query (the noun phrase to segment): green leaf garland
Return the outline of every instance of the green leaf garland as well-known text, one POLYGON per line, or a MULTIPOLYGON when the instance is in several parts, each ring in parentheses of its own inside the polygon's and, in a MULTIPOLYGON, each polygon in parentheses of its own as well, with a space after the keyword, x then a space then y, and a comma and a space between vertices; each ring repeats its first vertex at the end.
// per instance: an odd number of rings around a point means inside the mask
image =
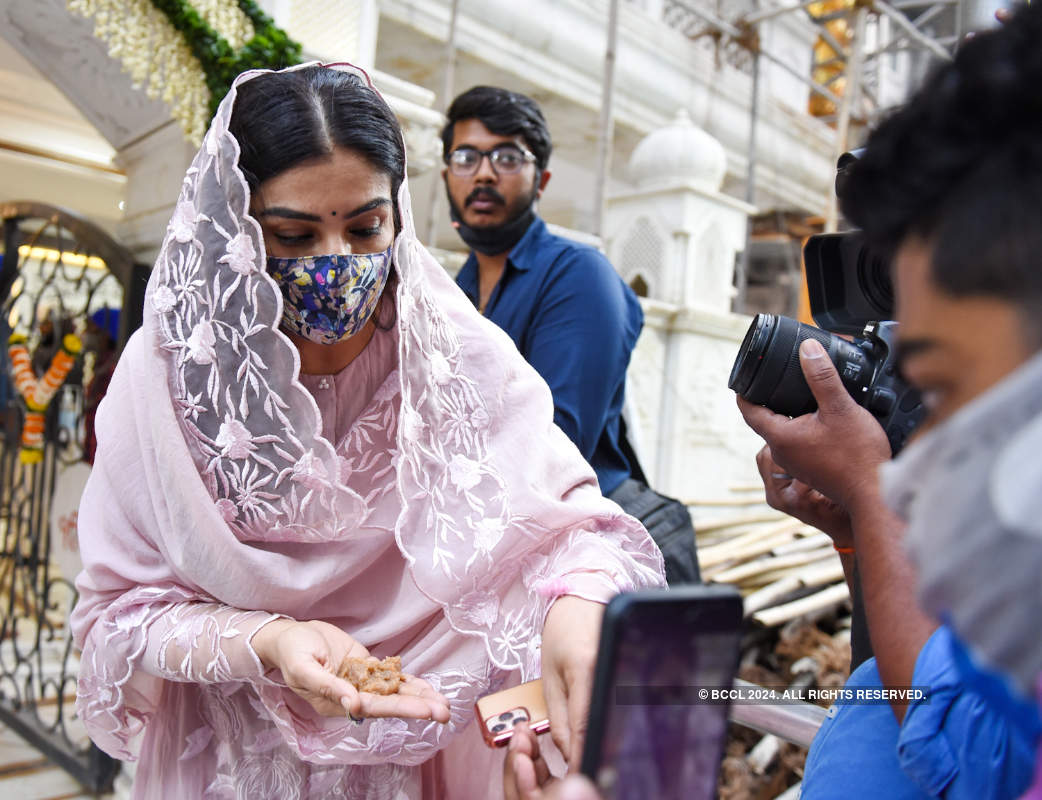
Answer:
POLYGON ((172 25, 182 36, 202 68, 210 95, 210 116, 216 112, 220 102, 230 89, 234 80, 241 72, 252 69, 277 69, 301 63, 301 45, 293 40, 262 11, 253 0, 237 0, 238 7, 254 26, 255 36, 236 51, 229 43, 207 24, 188 0, 151 0, 153 6, 164 14, 172 25))

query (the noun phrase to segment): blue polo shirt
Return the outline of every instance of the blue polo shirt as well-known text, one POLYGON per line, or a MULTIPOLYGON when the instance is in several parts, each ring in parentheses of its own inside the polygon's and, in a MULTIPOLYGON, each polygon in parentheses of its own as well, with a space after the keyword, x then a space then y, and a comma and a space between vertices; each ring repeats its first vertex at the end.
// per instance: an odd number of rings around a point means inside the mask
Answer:
MULTIPOLYGON (((625 377, 631 354, 643 324, 643 314, 636 296, 598 250, 550 233, 541 218, 537 218, 509 254, 504 271, 483 312, 511 337, 522 355, 547 382, 554 398, 555 421, 595 470, 602 492, 608 494, 630 476, 630 466, 619 446, 619 425, 624 397, 625 377)), ((477 259, 472 252, 457 276, 457 284, 477 306, 479 300, 477 259)))
MULTIPOLYGON (((966 683, 959 670, 953 648, 957 643, 950 629, 941 625, 923 645, 914 668, 912 686, 930 688, 929 700, 911 702, 899 726, 889 705, 834 705, 813 741, 805 764, 801 800, 1014 800, 1028 788, 1033 771, 1038 730, 1036 726, 1017 724, 966 683)), ((845 685, 850 688, 882 688, 875 658, 866 661, 853 672, 845 685)))

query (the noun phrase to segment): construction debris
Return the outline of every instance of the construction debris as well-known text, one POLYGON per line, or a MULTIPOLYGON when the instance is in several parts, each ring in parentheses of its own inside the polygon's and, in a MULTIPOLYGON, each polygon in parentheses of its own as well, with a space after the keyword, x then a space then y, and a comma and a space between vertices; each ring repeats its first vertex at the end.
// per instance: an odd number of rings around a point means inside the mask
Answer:
MULTIPOLYGON (((826 534, 766 506, 761 487, 735 487, 730 497, 691 503, 703 578, 708 583, 726 583, 736 586, 744 596, 746 621, 739 678, 774 688, 840 687, 849 675, 850 599, 841 562, 826 534)), ((732 723, 720 774, 718 793, 720 800, 779 800, 797 797, 807 749, 732 723)))

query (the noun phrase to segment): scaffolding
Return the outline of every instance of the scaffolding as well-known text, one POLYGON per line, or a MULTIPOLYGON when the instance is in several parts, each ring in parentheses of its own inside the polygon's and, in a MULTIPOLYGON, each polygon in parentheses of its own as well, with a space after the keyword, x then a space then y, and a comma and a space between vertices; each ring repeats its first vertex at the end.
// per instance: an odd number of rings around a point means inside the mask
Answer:
MULTIPOLYGON (((835 127, 834 161, 856 141, 859 133, 890 108, 905 100, 904 88, 919 81, 936 59, 950 59, 962 36, 1005 5, 1005 0, 717 0, 694 0, 606 0, 605 56, 602 80, 594 193, 594 235, 602 236, 614 130, 615 70, 621 5, 638 5, 693 41, 712 40, 720 58, 750 74, 751 88, 744 200, 754 205, 758 159, 757 144, 761 118, 761 74, 764 61, 807 86, 811 95, 807 112, 835 127), (786 15, 801 15, 815 26, 818 38, 810 74, 804 74, 762 44, 761 25, 786 15), (895 82, 893 65, 898 58, 904 61, 904 77, 895 82)), ((443 91, 443 103, 452 98, 459 0, 452 0, 444 60, 448 64, 443 91)), ((743 310, 749 251, 748 244, 736 269, 736 310, 743 310)), ((822 200, 824 231, 834 231, 839 223, 835 194, 830 190, 822 200)), ((427 230, 429 240, 433 240, 440 192, 436 186, 431 193, 427 230)))
MULTIPOLYGON (((745 200, 753 205, 756 190, 757 136, 760 120, 760 89, 762 61, 766 61, 806 85, 811 93, 807 112, 832 124, 836 131, 833 163, 850 147, 858 132, 906 97, 887 85, 888 69, 898 53, 908 52, 906 80, 902 89, 919 81, 934 60, 948 60, 970 25, 992 15, 1001 4, 984 0, 805 0, 782 2, 775 0, 725 0, 732 11, 745 5, 728 19, 695 0, 657 0, 664 21, 693 40, 712 39, 728 61, 751 72, 751 92, 745 190, 745 200), (803 74, 761 45, 760 26, 765 22, 787 14, 801 14, 816 26, 818 35, 811 74, 803 74)), ((734 309, 745 311, 752 225, 750 220, 746 246, 736 267, 734 309)), ((830 190, 824 200, 823 230, 830 232, 838 228, 838 210, 835 194, 830 190)), ((597 229, 600 233, 605 200, 603 175, 596 186, 597 229)), ((601 148, 611 141, 611 124, 602 117, 601 148)), ((608 37, 613 42, 617 1, 612 0, 608 37)), ((605 82, 605 105, 610 107, 610 83, 605 82)), ((607 56, 615 58, 611 46, 607 56)))
MULTIPOLYGON (((693 40, 711 38, 732 60, 743 59, 751 73, 750 133, 745 198, 751 202, 755 192, 756 136, 760 113, 759 92, 761 61, 768 61, 808 87, 812 97, 808 111, 836 126, 836 157, 847 150, 854 132, 870 124, 896 102, 893 92, 887 92, 888 59, 905 50, 912 54, 912 78, 921 77, 933 59, 951 59, 954 47, 964 34, 974 12, 989 4, 972 0, 823 0, 726 2, 732 8, 747 5, 728 19, 693 0, 661 0, 662 19, 693 40), (819 29, 812 75, 801 74, 782 58, 761 46, 760 24, 786 14, 802 14, 819 29)), ((831 192, 825 202, 825 228, 835 230, 837 213, 834 196, 831 192)))

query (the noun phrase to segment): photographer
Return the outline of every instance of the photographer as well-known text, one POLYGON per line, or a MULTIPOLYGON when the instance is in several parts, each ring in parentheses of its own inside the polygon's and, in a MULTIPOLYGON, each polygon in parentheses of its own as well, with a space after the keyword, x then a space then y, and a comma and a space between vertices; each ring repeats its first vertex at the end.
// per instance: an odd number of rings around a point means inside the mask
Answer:
POLYGON ((922 392, 928 415, 918 438, 890 464, 887 440, 871 415, 853 401, 819 343, 807 340, 800 348, 801 365, 819 410, 791 419, 738 399, 744 418, 768 443, 758 460, 770 503, 833 534, 849 575, 856 568, 875 657, 854 671, 850 683, 928 687, 929 702, 893 706, 893 715, 872 706, 841 706, 823 726, 808 755, 803 799, 837 796, 891 797, 1016 798, 1027 788, 1040 724, 1030 700, 1042 662, 1038 579, 1042 568, 1042 516, 1039 509, 1042 400, 1042 224, 1042 6, 1021 7, 1003 29, 978 35, 962 46, 953 63, 941 67, 909 103, 872 133, 862 159, 850 168, 842 200, 845 216, 864 231, 867 243, 892 255, 901 371, 922 392))

